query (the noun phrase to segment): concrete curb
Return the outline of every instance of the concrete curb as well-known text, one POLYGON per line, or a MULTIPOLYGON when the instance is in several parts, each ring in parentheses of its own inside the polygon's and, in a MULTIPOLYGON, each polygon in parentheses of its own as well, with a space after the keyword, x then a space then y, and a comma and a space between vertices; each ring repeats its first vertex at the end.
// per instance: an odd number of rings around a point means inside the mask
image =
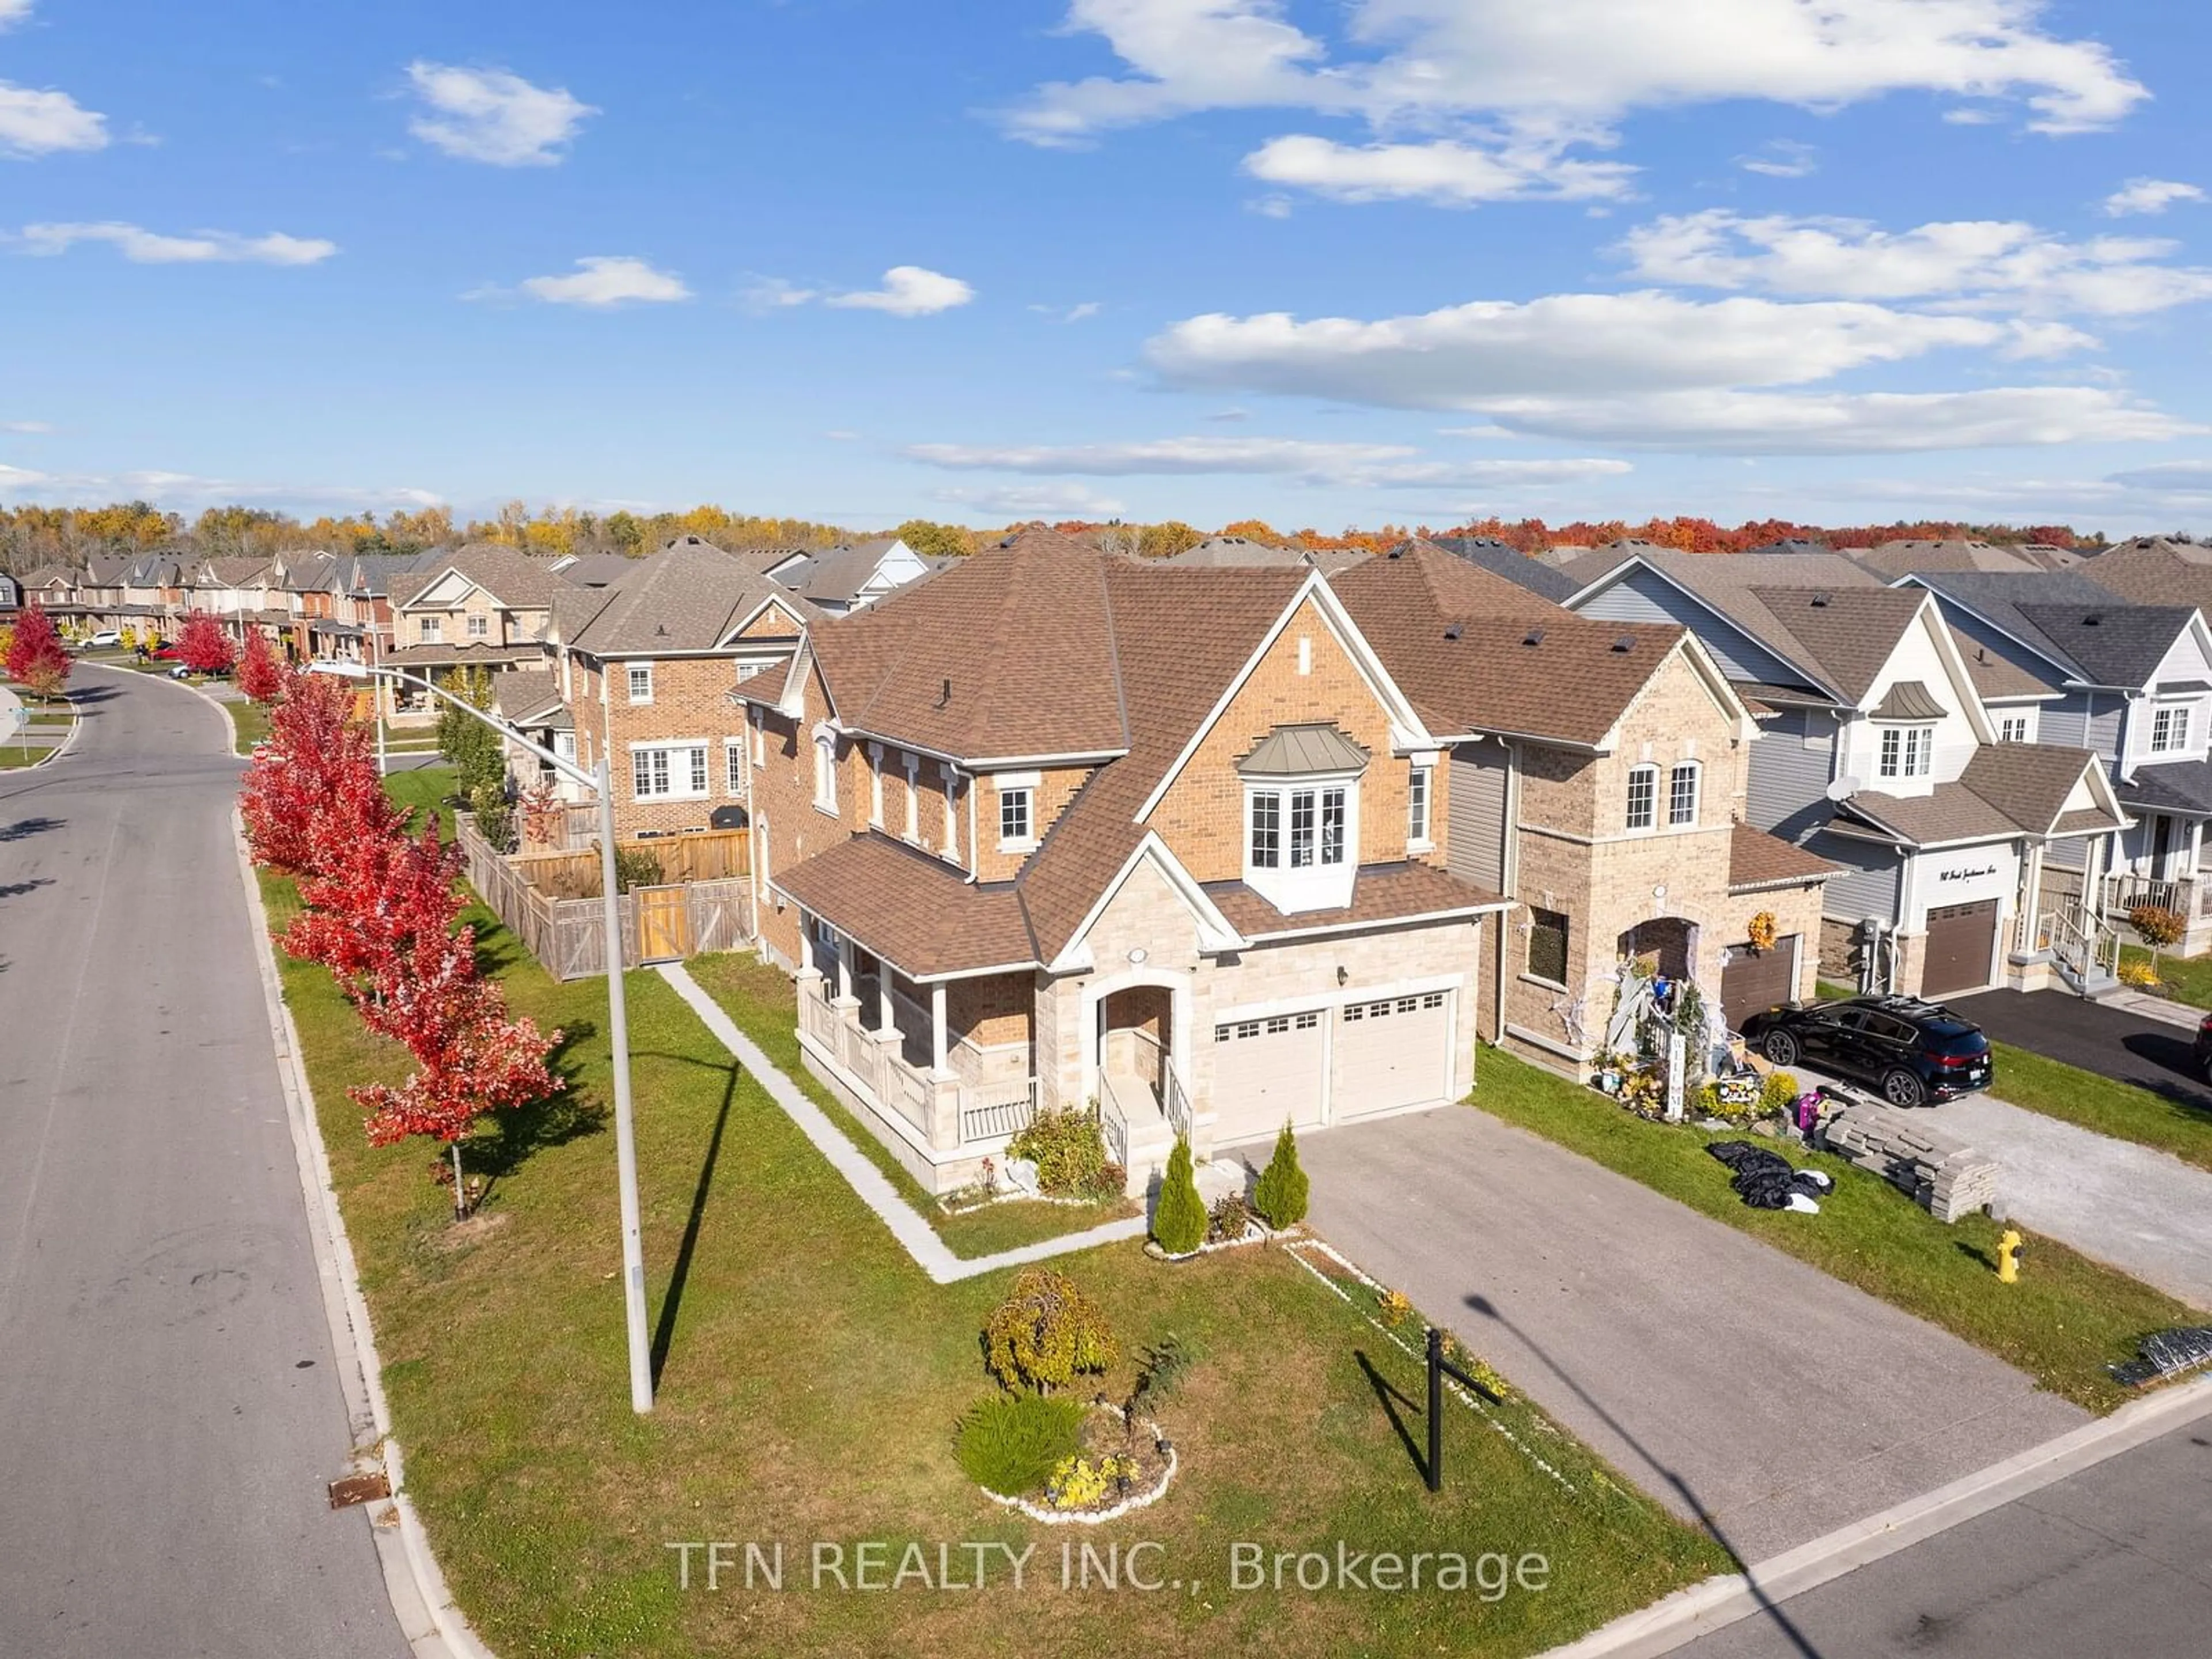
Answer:
POLYGON ((234 847, 256 941, 256 953, 327 1319, 347 1405, 356 1465, 384 1471, 392 1496, 370 1510, 372 1535, 396 1619, 415 1659, 494 1659, 455 1603, 405 1489, 402 1449, 393 1437, 369 1315, 335 1190, 294 1021, 284 1000, 266 913, 245 838, 243 820, 234 808, 234 847))
POLYGON ((1651 1659, 2017 1500, 2212 1412, 2212 1376, 2164 1389, 2078 1429, 1734 1574, 1695 1584, 1548 1653, 1544 1659, 1651 1659))
POLYGON ((927 1219, 907 1202, 880 1169, 745 1036, 680 963, 664 963, 657 969, 714 1036, 750 1073, 860 1198, 882 1219, 897 1242, 934 1283, 947 1284, 1106 1244, 1143 1237, 1148 1226, 1142 1216, 1109 1222, 1085 1231, 981 1257, 963 1259, 951 1252, 927 1219))
POLYGON ((58 761, 73 747, 83 726, 84 718, 81 711, 76 711, 72 702, 72 720, 64 738, 37 760, 24 767, 10 769, 13 773, 19 775, 40 769, 58 761))

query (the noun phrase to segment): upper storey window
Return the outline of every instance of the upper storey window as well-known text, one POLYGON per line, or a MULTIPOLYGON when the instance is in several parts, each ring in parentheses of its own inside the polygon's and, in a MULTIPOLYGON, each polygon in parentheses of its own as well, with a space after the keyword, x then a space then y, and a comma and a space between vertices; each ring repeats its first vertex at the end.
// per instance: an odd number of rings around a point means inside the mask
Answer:
POLYGON ((1331 724, 1279 726, 1237 764, 1244 786, 1244 879, 1285 914, 1348 906, 1358 863, 1358 782, 1368 763, 1368 753, 1331 724))

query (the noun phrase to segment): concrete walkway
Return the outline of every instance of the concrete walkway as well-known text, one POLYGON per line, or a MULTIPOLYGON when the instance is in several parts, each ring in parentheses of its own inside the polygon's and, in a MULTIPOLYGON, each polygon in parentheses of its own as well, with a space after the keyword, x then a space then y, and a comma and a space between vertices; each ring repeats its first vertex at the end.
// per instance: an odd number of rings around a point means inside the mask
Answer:
POLYGON ((978 1258, 956 1256, 924 1217, 906 1201, 887 1176, 736 1026, 726 1012, 694 981, 681 963, 667 963, 657 969, 683 1000, 804 1133, 934 1283, 951 1283, 1113 1243, 1144 1237, 1148 1228, 1144 1216, 1123 1218, 1078 1232, 978 1258))
POLYGON ((2008 1217, 2199 1307, 2212 1309, 2212 1175, 2160 1152, 2100 1134, 1987 1096, 1972 1096, 1942 1105, 1934 1115, 1936 1126, 1996 1158, 2001 1165, 1999 1193, 2008 1217))
POLYGON ((1317 1229, 1371 1273, 1459 1334, 1575 1435, 1677 1513, 1706 1522, 1745 1562, 1770 1557, 2087 1423, 2088 1415, 1962 1340, 1626 1178, 1471 1108, 1452 1108, 1332 1130, 1302 1142, 1317 1229))

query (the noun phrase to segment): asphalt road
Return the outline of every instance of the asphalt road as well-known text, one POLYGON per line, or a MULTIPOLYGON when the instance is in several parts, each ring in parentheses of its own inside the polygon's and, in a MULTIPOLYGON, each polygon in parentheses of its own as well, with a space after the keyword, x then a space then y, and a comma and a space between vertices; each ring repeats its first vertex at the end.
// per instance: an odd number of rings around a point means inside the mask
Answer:
POLYGON ((1935 1655, 1948 1659, 2087 1659, 2087 1656, 2130 1656, 2130 1659, 2195 1659, 2207 1651, 2212 1610, 2212 1419, 2203 1419, 1798 1597, 1674 1651, 1683 1659, 1886 1659, 1935 1655))
MULTIPOLYGON (((1677 1514, 1704 1522, 1746 1562, 1758 1562, 2081 1425, 2087 1416, 1990 1356, 1765 1244, 1562 1148, 1469 1108, 1451 1108, 1333 1129, 1301 1141, 1316 1228, 1366 1269, 1450 1328, 1563 1425, 1677 1514)), ((1716 1162, 1711 1179, 1724 1190, 1728 1173, 1716 1162)))
POLYGON ((40 771, 0 775, 0 1652, 48 1659, 404 1658, 363 1510, 329 1511, 322 1488, 346 1465, 347 1425, 231 843, 228 817, 239 768, 223 714, 184 689, 88 667, 76 676, 87 724, 70 755, 40 771))

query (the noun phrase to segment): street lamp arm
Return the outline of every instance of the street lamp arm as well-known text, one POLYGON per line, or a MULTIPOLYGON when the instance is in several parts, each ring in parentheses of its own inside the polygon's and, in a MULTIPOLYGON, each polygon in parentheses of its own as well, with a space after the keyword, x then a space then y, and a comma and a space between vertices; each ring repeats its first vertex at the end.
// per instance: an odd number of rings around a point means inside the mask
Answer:
POLYGON ((584 769, 525 736, 520 728, 493 715, 438 684, 426 676, 413 675, 401 669, 388 666, 346 665, 337 670, 349 678, 383 678, 420 687, 500 732, 572 781, 597 789, 600 781, 597 773, 584 769))

